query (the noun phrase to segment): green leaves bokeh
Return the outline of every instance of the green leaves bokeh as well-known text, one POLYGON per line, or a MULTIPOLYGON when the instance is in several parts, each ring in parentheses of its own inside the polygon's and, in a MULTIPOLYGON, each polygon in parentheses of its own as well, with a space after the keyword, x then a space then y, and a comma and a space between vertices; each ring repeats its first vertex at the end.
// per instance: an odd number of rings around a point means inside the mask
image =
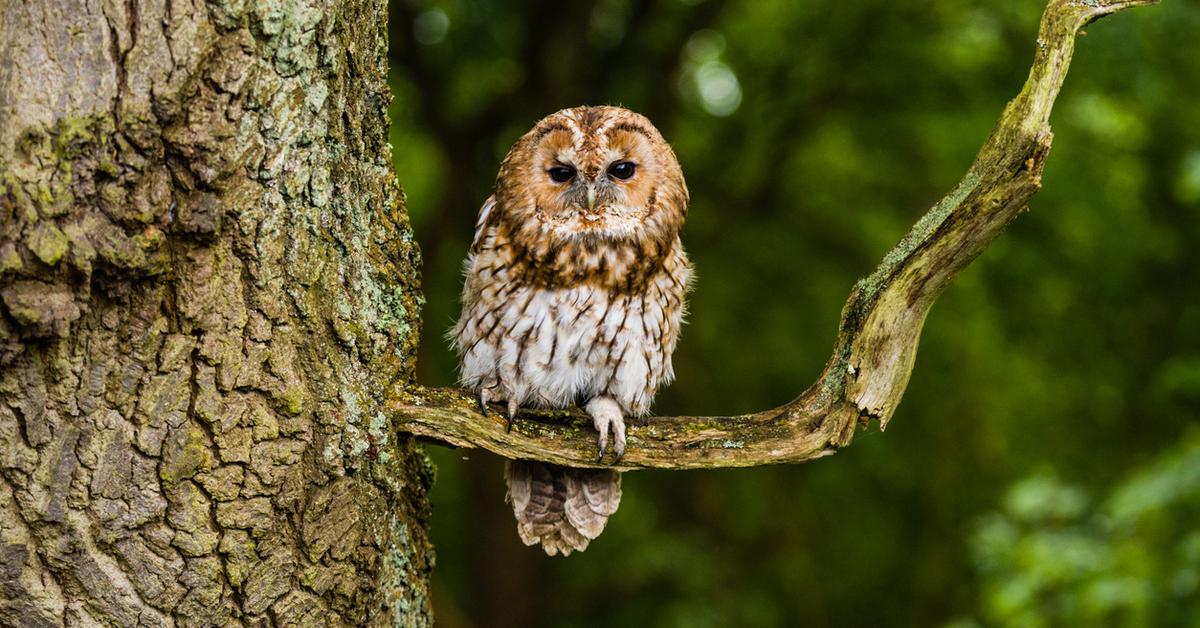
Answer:
MULTIPOLYGON (((438 465, 433 532, 439 556, 435 583, 439 623, 446 626, 661 626, 1196 625, 1198 553, 1196 435, 1200 398, 1200 5, 1190 0, 1166 0, 1162 5, 1125 12, 1088 27, 1052 119, 1056 136, 1040 192, 1022 217, 939 299, 928 321, 909 391, 885 436, 873 428, 836 456, 806 465, 717 472, 641 472, 625 476, 623 507, 588 552, 563 560, 521 546, 504 502, 500 462, 487 454, 430 448, 438 465)), ((1028 72, 1042 3, 1033 0, 908 2, 604 0, 580 3, 394 0, 390 27, 394 99, 392 106, 394 160, 425 260, 425 327, 418 371, 426 385, 451 385, 455 360, 443 337, 457 313, 461 266, 475 217, 509 145, 544 114, 578 104, 620 103, 650 116, 676 148, 694 198, 683 237, 699 274, 677 360, 678 381, 659 395, 656 413, 728 414, 786 402, 811 382, 827 359, 845 295, 927 208, 954 185, 1028 72)))
POLYGON ((1121 481, 1101 500, 1090 500, 1086 489, 1064 482, 1050 472, 1039 472, 1015 484, 1004 497, 1001 510, 982 517, 970 543, 984 590, 979 614, 992 625, 1033 627, 1048 626, 1200 626, 1200 525, 1200 431, 1191 428, 1182 442, 1121 481))

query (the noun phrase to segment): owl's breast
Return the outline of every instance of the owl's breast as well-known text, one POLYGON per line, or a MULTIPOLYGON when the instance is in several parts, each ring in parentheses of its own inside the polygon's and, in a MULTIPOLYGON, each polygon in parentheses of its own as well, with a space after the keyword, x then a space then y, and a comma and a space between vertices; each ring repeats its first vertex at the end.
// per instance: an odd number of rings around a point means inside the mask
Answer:
POLYGON ((674 276, 665 269, 646 284, 645 290, 631 293, 615 293, 591 283, 555 288, 491 281, 480 285, 475 299, 465 298, 463 315, 454 332, 460 355, 462 385, 472 388, 499 386, 525 406, 564 407, 604 394, 615 398, 627 414, 645 414, 658 387, 673 377, 671 360, 683 314, 683 299, 688 270, 685 263, 674 276))

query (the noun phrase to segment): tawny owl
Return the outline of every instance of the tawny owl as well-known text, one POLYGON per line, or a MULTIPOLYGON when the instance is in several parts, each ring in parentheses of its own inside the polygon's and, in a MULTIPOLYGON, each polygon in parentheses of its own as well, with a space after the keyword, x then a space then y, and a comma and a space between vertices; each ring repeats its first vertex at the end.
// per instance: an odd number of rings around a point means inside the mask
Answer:
MULTIPOLYGON (((687 211, 688 194, 680 167, 670 146, 645 117, 617 106, 567 108, 543 119, 516 142, 500 166, 493 195, 482 206, 466 267, 462 314, 452 333, 459 356, 461 385, 478 392, 483 412, 491 401, 504 403, 510 423, 518 407, 566 408, 575 403, 584 408, 598 431, 599 459, 603 460, 611 436, 616 461, 625 453, 625 417, 646 415, 658 387, 674 378, 671 357, 680 332, 691 269, 678 235, 687 211)), ((517 519, 519 535, 528 546, 539 542, 550 555, 584 549, 600 533, 620 502, 620 476, 616 471, 572 469, 539 463, 515 461, 508 468, 508 496, 517 519)))

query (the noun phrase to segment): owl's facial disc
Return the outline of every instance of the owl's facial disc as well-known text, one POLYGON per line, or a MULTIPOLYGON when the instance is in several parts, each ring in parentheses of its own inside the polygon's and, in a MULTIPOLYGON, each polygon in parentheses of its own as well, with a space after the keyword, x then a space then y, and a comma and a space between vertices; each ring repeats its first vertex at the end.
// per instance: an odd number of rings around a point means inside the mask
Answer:
POLYGON ((505 160, 497 180, 496 198, 505 218, 531 243, 548 239, 559 243, 600 240, 645 243, 651 241, 668 242, 675 238, 685 218, 688 198, 682 172, 671 148, 645 117, 619 107, 579 107, 566 109, 546 117, 516 143, 505 160))

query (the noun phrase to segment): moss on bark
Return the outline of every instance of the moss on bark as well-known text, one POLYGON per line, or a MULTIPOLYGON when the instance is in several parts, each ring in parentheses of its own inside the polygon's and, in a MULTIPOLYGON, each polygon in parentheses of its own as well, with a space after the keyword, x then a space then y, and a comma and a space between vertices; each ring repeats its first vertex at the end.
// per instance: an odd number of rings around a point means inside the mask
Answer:
POLYGON ((199 6, 113 2, 84 6, 59 0, 40 0, 26 7, 0 7, 13 78, 0 96, 0 545, 0 624, 211 625, 428 625, 428 577, 433 555, 426 536, 431 469, 420 447, 395 431, 383 412, 381 392, 411 379, 419 321, 419 260, 398 186, 391 174, 386 115, 384 3, 376 0, 259 2, 214 1, 199 6))

